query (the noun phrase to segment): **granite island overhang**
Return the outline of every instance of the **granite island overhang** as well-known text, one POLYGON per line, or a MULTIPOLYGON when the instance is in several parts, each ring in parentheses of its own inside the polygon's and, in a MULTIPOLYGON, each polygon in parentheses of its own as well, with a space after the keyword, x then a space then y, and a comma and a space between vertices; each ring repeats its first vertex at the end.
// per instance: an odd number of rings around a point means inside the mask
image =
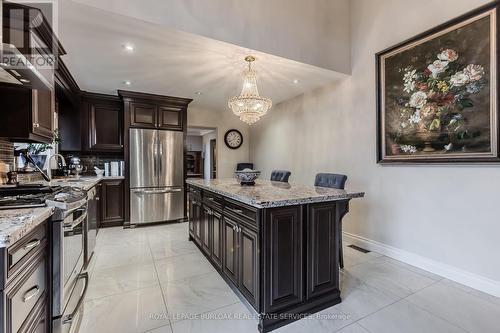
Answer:
POLYGON ((341 226, 342 219, 349 209, 349 200, 364 197, 364 192, 350 192, 343 190, 258 180, 254 186, 240 186, 235 179, 188 179, 188 190, 189 239, 193 241, 234 291, 259 317, 259 331, 267 332, 341 302, 339 283, 339 265, 341 226))

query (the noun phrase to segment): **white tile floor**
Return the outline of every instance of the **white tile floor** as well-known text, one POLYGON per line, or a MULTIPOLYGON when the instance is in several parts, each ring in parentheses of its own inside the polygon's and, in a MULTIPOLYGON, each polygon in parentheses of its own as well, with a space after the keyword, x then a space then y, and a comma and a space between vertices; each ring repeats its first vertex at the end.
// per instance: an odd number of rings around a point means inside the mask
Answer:
MULTIPOLYGON (((91 280, 85 303, 84 315, 80 333, 104 332, 109 333, 143 332, 174 333, 190 332, 195 333, 234 333, 257 332, 257 321, 250 318, 250 313, 194 245, 187 240, 187 223, 132 229, 113 228, 100 230, 95 256, 90 270, 91 280)), ((500 299, 452 282, 430 273, 372 252, 366 254, 344 247, 345 269, 341 275, 342 303, 327 309, 313 316, 278 329, 276 333, 307 332, 375 333, 406 332, 500 332, 500 299)))

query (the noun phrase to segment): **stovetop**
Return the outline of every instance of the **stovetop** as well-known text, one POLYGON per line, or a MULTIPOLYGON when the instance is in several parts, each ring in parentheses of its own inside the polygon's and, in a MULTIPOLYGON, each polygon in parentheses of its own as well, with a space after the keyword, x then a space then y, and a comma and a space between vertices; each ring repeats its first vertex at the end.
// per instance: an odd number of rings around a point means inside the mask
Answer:
POLYGON ((62 209, 66 209, 67 206, 79 201, 85 199, 87 195, 86 191, 79 188, 71 187, 52 186, 52 187, 45 186, 37 188, 33 187, 0 189, 0 209, 11 209, 36 207, 51 206, 62 209))

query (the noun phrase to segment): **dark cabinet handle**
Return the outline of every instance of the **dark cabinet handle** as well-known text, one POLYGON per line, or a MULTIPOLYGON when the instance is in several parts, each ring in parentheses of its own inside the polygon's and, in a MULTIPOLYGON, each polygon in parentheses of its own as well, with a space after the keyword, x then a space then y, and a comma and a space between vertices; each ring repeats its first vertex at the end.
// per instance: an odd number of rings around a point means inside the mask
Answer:
POLYGON ((25 245, 24 244, 23 249, 27 250, 28 249, 29 249, 39 246, 41 242, 39 239, 34 239, 36 240, 31 241, 25 245))
POLYGON ((240 209, 237 209, 229 208, 229 210, 235 213, 236 213, 240 214, 244 212, 240 209))
POLYGON ((26 302, 39 294, 40 290, 39 286, 37 285, 26 291, 23 297, 23 302, 26 302))

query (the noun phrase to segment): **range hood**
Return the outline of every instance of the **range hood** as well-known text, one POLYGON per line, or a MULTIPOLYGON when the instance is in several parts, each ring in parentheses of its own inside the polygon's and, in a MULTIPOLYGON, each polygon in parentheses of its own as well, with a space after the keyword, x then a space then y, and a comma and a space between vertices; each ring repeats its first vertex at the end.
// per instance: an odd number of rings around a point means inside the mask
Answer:
POLYGON ((46 64, 43 68, 38 68, 31 63, 14 45, 3 43, 0 48, 0 83, 13 84, 32 89, 51 89, 53 86, 53 67, 48 69, 46 64))

